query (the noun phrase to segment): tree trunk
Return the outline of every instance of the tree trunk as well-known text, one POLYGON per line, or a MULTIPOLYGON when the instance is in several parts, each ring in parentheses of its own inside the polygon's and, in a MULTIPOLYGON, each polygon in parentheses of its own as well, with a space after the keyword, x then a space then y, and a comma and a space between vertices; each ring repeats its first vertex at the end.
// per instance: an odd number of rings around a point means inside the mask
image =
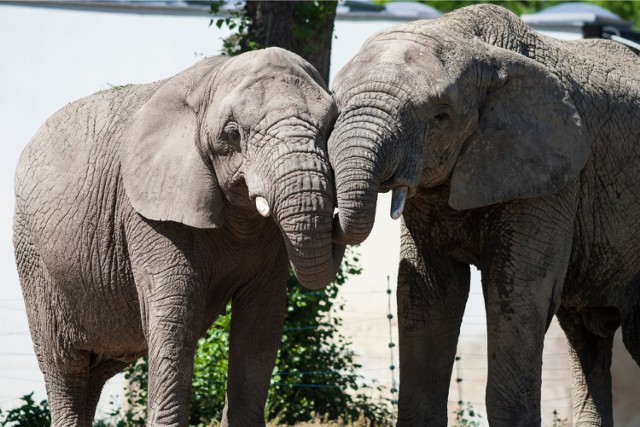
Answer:
POLYGON ((248 37, 262 47, 277 46, 291 51, 301 56, 312 64, 328 84, 331 46, 337 1, 264 1, 248 0, 245 6, 245 14, 249 18, 248 37))

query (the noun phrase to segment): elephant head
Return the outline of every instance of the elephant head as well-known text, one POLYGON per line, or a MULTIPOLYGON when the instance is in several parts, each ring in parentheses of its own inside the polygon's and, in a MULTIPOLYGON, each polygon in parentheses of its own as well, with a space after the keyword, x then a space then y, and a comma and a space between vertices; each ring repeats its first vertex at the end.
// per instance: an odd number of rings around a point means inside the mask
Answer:
POLYGON ((539 63, 518 53, 483 42, 473 31, 465 31, 453 14, 434 21, 418 21, 391 28, 372 36, 336 77, 333 88, 340 114, 328 143, 329 157, 335 172, 339 216, 334 227, 335 240, 350 244, 359 243, 367 237, 373 224, 377 192, 393 191, 391 217, 398 218, 402 212, 406 197, 414 195, 418 188, 429 189, 450 181, 449 206, 458 210, 476 208, 517 198, 531 197, 555 192, 576 176, 587 161, 589 149, 579 116, 571 98, 559 78, 539 63))
POLYGON ((291 263, 301 283, 310 288, 325 286, 333 279, 342 258, 344 246, 331 244, 334 193, 326 150, 326 138, 338 112, 317 71, 300 57, 282 49, 270 48, 233 57, 217 57, 204 60, 182 73, 160 83, 160 87, 134 116, 128 133, 124 135, 120 155, 124 187, 133 208, 146 219, 178 222, 197 228, 222 228, 231 209, 244 209, 250 215, 272 217, 282 230, 291 263))

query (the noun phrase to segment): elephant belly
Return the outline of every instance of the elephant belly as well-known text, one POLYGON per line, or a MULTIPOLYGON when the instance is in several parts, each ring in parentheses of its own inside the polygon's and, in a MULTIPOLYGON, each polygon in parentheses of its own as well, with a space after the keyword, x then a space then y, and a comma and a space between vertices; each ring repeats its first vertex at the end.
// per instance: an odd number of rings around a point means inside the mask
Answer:
POLYGON ((112 218, 92 215, 89 204, 67 205, 57 210, 56 214, 46 215, 40 211, 28 216, 28 228, 33 231, 26 238, 33 251, 29 263, 35 267, 34 271, 20 275, 28 310, 32 312, 34 321, 40 324, 39 330, 50 339, 60 338, 68 350, 84 350, 99 354, 120 355, 143 351, 146 345, 141 325, 140 306, 124 243, 124 237, 112 218))
POLYGON ((640 221, 633 206, 627 206, 623 203, 614 204, 606 202, 602 204, 604 207, 590 209, 587 213, 577 216, 577 242, 574 246, 563 292, 563 304, 578 307, 596 307, 609 306, 621 308, 630 303, 629 298, 636 294, 640 284, 640 247, 637 243, 640 239, 640 221), (599 215, 593 215, 594 210, 599 215))

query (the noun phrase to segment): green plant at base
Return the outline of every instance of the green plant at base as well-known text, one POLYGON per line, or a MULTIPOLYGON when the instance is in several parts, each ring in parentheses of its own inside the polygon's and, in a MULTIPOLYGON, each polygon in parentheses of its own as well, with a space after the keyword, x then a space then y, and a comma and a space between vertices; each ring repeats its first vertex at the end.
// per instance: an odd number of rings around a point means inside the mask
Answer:
MULTIPOLYGON (((203 337, 199 340, 195 355, 191 395, 190 424, 195 425, 221 419, 225 395, 227 376, 230 322, 231 316, 227 314, 218 318, 203 337)), ((230 312, 230 304, 225 311, 230 312)))
MULTIPOLYGON (((137 426, 142 427, 146 426, 147 398, 148 374, 148 361, 146 357, 143 357, 131 364, 125 371, 124 377, 128 385, 124 396, 126 400, 126 404, 122 407, 112 400, 110 402, 112 410, 108 414, 110 418, 108 424, 102 424, 117 427, 133 427, 137 426)), ((98 427, 95 423, 93 427, 98 427)))
POLYGON ((482 416, 480 413, 475 410, 470 402, 464 404, 461 400, 459 403, 459 408, 452 413, 456 415, 455 422, 451 427, 480 427, 483 425, 482 416))
POLYGON ((33 399, 34 391, 21 397, 20 400, 25 402, 20 406, 3 413, 0 409, 0 426, 7 427, 48 427, 51 423, 51 419, 48 404, 45 398, 38 404, 33 399))
MULTIPOLYGON (((360 419, 368 425, 385 425, 390 416, 385 404, 373 400, 367 393, 371 388, 361 383, 361 378, 356 372, 360 365, 354 363, 349 343, 337 330, 342 322, 338 315, 345 305, 336 302, 340 286, 344 284, 350 276, 361 273, 357 256, 352 252, 348 252, 334 283, 323 289, 309 292, 299 284, 291 271, 289 275, 284 333, 279 350, 268 396, 265 416, 267 420, 288 425, 316 420, 350 423, 360 419)), ((227 315, 219 318, 199 342, 195 358, 190 418, 191 425, 206 424, 221 418, 223 406, 228 354, 228 334, 231 316, 227 315)))
POLYGON ((290 274, 288 288, 288 305, 285 322, 285 331, 279 351, 267 405, 267 419, 288 425, 315 419, 351 423, 361 418, 372 425, 384 425, 391 416, 385 405, 375 401, 366 393, 372 390, 369 386, 362 384, 356 370, 362 367, 353 361, 353 352, 349 349, 350 343, 337 331, 342 322, 338 314, 344 309, 344 304, 337 300, 339 289, 351 276, 361 274, 357 256, 349 250, 334 282, 326 288, 310 292, 300 286, 294 276, 290 274))

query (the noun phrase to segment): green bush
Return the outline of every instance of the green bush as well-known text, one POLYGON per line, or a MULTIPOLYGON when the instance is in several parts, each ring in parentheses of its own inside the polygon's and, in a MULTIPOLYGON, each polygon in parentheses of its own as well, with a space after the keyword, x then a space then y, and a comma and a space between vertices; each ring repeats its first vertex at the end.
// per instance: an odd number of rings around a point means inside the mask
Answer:
POLYGON ((348 423, 362 419, 374 425, 386 425, 390 417, 386 404, 372 400, 367 393, 372 389, 363 384, 356 370, 362 367, 354 362, 350 344, 337 328, 342 324, 340 313, 345 307, 338 299, 338 291, 349 277, 361 273, 357 256, 352 252, 348 252, 335 281, 326 288, 311 292, 300 286, 294 276, 290 274, 288 288, 288 305, 285 323, 285 331, 279 351, 267 405, 267 420, 289 425, 316 419, 348 423))
POLYGON ((482 416, 479 412, 475 410, 470 402, 464 404, 461 400, 459 403, 459 408, 452 413, 455 414, 455 423, 450 427, 480 427, 483 425, 482 416))
MULTIPOLYGON (((277 357, 266 407, 266 420, 289 425, 319 419, 326 421, 354 422, 360 418, 377 425, 385 424, 390 415, 383 402, 374 402, 367 393, 371 389, 360 382, 361 378, 356 372, 360 365, 354 363, 350 343, 337 331, 342 322, 339 314, 345 306, 337 299, 339 289, 349 277, 361 273, 357 256, 349 251, 334 282, 323 290, 309 291, 302 287, 290 271, 289 278, 284 333, 277 357)), ((193 378, 190 422, 195 425, 221 419, 224 397, 228 354, 230 315, 219 318, 200 341, 196 352, 193 378)))
POLYGON ((10 410, 5 413, 0 410, 0 426, 7 427, 48 427, 51 423, 51 419, 47 401, 43 400, 38 404, 33 399, 34 392, 21 397, 21 400, 25 402, 20 406, 10 410))

